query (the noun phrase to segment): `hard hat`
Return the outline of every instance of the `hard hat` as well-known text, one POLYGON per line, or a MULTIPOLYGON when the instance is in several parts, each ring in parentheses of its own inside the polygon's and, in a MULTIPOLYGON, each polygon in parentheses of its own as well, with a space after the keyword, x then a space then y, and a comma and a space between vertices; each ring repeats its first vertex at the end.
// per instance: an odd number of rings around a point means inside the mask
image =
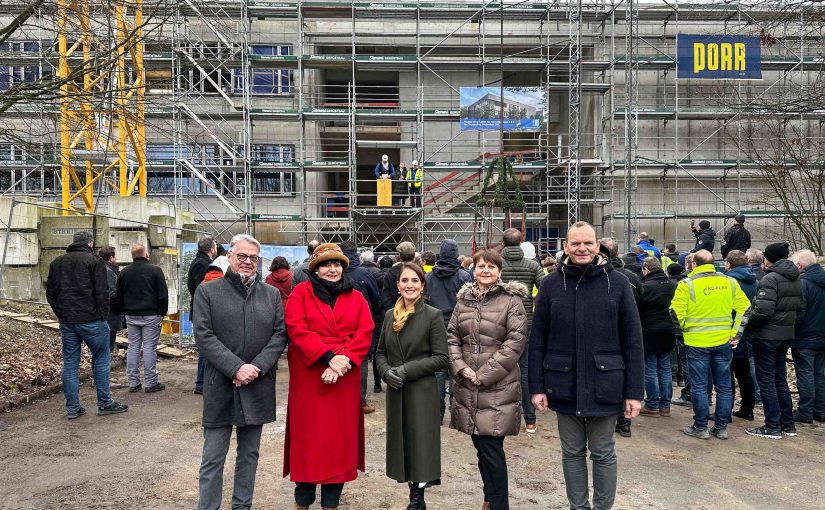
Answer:
POLYGON ((411 164, 414 166, 418 166, 418 162, 417 160, 413 160, 411 164))
POLYGON ((388 161, 388 155, 384 154, 383 156, 382 154, 381 160, 384 162, 388 161))

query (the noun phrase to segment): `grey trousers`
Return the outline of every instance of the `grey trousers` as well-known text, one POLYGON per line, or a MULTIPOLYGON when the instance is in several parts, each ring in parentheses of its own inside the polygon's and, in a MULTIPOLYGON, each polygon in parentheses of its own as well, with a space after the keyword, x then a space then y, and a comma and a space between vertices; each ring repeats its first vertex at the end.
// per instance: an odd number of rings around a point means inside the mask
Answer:
MULTIPOLYGON (((229 447, 233 426, 214 428, 204 428, 204 444, 199 477, 199 489, 198 510, 213 510, 221 508, 224 464, 229 447)), ((237 445, 233 492, 231 505, 231 509, 250 509, 252 504, 259 454, 262 429, 262 424, 236 428, 237 445)))
POLYGON ((130 387, 134 387, 141 383, 139 364, 142 349, 143 355, 145 387, 151 387, 158 384, 157 357, 156 349, 159 339, 163 317, 158 315, 150 316, 138 316, 126 315, 128 341, 127 360, 127 379, 130 387))
POLYGON ((609 510, 613 506, 617 484, 617 457, 615 453, 614 431, 617 417, 580 417, 558 414, 558 428, 562 451, 562 461, 567 495, 571 509, 591 509, 588 488, 588 472, 586 457, 588 448, 593 466, 593 510, 609 510))

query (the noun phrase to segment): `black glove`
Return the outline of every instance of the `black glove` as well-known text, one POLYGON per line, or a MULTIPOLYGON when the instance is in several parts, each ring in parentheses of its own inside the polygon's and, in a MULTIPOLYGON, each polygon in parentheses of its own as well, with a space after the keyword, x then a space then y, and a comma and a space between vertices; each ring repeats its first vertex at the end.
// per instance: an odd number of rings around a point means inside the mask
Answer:
POLYGON ((403 386, 404 382, 404 378, 399 375, 396 368, 392 368, 384 373, 384 379, 388 386, 393 389, 397 390, 401 390, 403 386))

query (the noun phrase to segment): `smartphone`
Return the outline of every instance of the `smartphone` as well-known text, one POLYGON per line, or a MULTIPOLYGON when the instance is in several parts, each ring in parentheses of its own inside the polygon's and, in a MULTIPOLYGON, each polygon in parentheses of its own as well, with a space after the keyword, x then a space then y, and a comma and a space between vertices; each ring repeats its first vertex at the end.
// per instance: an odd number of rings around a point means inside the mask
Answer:
POLYGON ((690 223, 690 226, 693 227, 695 226, 695 219, 692 219, 690 223))

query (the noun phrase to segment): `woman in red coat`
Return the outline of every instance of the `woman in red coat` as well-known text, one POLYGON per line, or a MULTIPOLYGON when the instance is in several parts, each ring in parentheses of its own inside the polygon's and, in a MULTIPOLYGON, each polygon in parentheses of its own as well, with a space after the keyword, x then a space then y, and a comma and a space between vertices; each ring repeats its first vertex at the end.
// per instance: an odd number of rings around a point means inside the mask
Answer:
POLYGON ((321 506, 325 509, 337 509, 344 483, 356 479, 358 470, 364 471, 364 420, 360 397, 360 366, 370 347, 374 325, 368 304, 360 292, 354 291, 351 281, 342 273, 350 261, 336 244, 326 243, 318 246, 311 255, 309 266, 309 280, 295 286, 288 301, 285 318, 289 337, 288 361, 290 374, 283 474, 296 483, 295 494, 296 509, 307 509, 316 500, 316 486, 321 484, 321 506))
POLYGON ((277 255, 273 260, 270 266, 270 274, 266 277, 265 282, 270 285, 275 287, 279 290, 284 311, 293 287, 293 280, 292 273, 290 269, 290 265, 286 258, 277 255))

